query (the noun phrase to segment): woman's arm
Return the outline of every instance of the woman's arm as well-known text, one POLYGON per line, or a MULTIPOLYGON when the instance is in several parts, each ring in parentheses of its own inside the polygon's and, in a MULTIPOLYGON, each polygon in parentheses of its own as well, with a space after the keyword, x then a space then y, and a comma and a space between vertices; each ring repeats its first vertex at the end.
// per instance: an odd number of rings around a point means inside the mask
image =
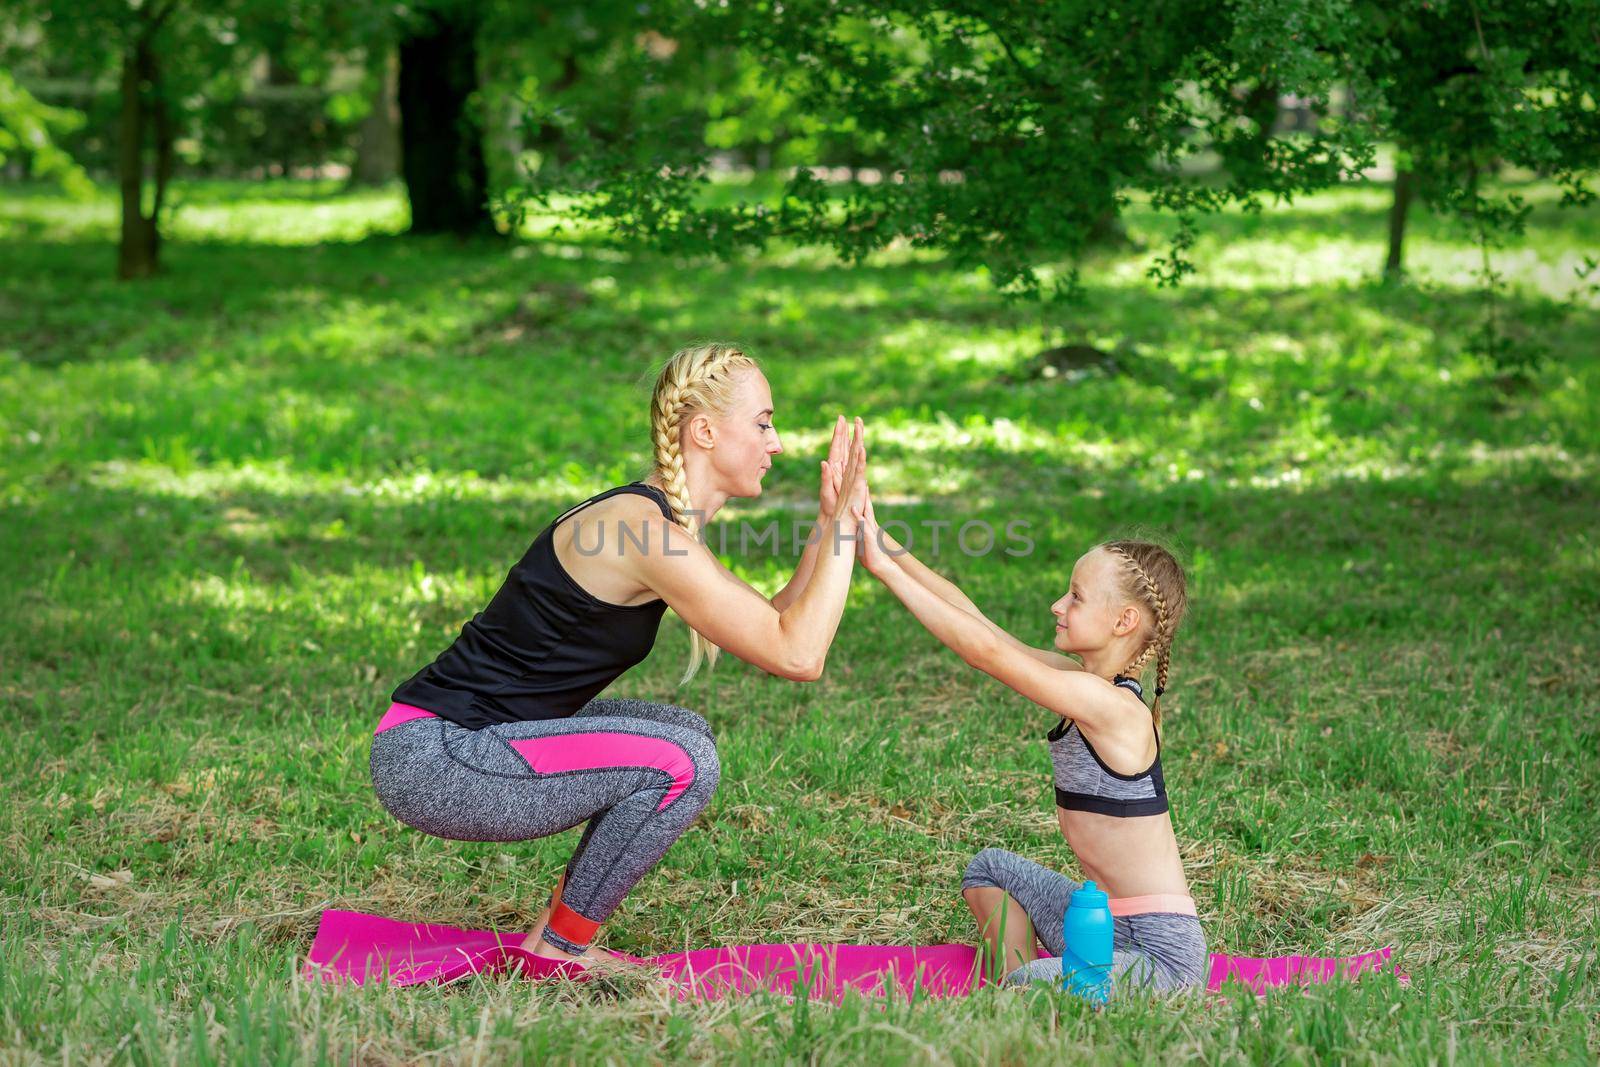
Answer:
POLYGON ((828 513, 820 511, 813 525, 813 534, 807 542, 795 571, 786 585, 770 598, 771 607, 781 612, 792 605, 807 586, 814 571, 819 548, 825 539, 823 532, 829 522, 828 513))
POLYGON ((858 419, 838 502, 822 528, 811 574, 803 589, 782 611, 724 567, 714 555, 681 527, 659 516, 651 522, 651 534, 664 549, 628 556, 640 581, 659 595, 694 630, 728 652, 768 672, 791 680, 808 681, 819 678, 842 614, 855 561, 858 521, 851 509, 865 510, 865 466, 864 429, 858 419))
POLYGON ((913 580, 948 603, 977 618, 997 636, 1015 649, 1030 656, 1039 662, 1058 670, 1083 670, 1079 662, 1058 652, 1028 645, 988 618, 960 588, 924 564, 876 524, 869 499, 867 515, 868 522, 886 553, 913 580))
POLYGON ((821 462, 819 497, 819 512, 813 527, 814 533, 808 541, 793 575, 787 584, 771 598, 771 605, 780 611, 790 606, 805 588, 814 570, 818 550, 824 539, 823 531, 836 507, 849 448, 849 428, 843 415, 836 419, 827 459, 821 462))

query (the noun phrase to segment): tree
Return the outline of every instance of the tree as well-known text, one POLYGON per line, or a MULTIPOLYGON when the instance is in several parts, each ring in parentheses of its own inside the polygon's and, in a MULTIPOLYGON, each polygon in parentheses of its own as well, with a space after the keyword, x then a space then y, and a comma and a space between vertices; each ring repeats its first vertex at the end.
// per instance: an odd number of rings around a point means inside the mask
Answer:
POLYGON ((304 16, 300 3, 241 0, 80 0, 63 5, 34 0, 30 12, 44 31, 44 46, 54 54, 68 58, 88 77, 114 77, 119 99, 117 173, 121 207, 117 271, 121 279, 147 278, 159 269, 163 211, 176 164, 176 141, 198 108, 226 99, 243 85, 243 68, 258 52, 262 27, 304 16))
POLYGON ((209 20, 184 7, 181 0, 147 0, 139 4, 120 3, 115 0, 89 0, 66 8, 42 12, 51 45, 82 58, 82 67, 95 72, 108 68, 116 72, 119 98, 117 173, 121 207, 117 276, 127 279, 150 276, 158 270, 160 241, 159 223, 173 169, 174 147, 178 125, 173 112, 186 89, 195 87, 185 81, 195 66, 182 64, 177 56, 207 49, 199 39, 210 29, 209 20), (153 195, 146 201, 146 180, 153 181, 153 195))
POLYGON ((387 49, 379 49, 376 58, 368 64, 367 81, 369 85, 368 110, 361 122, 357 136, 356 153, 350 177, 352 185, 380 185, 393 179, 398 172, 399 141, 398 137, 397 62, 393 52, 387 49))
POLYGON ((474 99, 478 89, 478 39, 484 15, 479 4, 455 2, 415 12, 400 41, 398 95, 401 124, 401 163, 412 209, 411 233, 493 233, 494 223, 489 208, 488 166, 485 158, 482 117, 474 99))
POLYGON ((1487 190, 1483 179, 1504 162, 1552 176, 1564 188, 1564 203, 1585 203, 1593 196, 1586 183, 1600 162, 1600 8, 1590 0, 1402 0, 1362 5, 1351 55, 1379 95, 1376 122, 1397 147, 1397 164, 1385 270, 1392 278, 1403 272, 1403 243, 1408 212, 1413 199, 1470 221, 1482 240, 1520 230, 1527 207, 1515 193, 1496 195, 1487 190))
MULTIPOLYGON (((490 102, 537 71, 540 90, 561 92, 579 77, 579 53, 609 44, 608 32, 619 28, 615 13, 632 9, 618 0, 518 3, 511 0, 427 0, 405 9, 393 9, 392 16, 365 40, 374 55, 392 47, 398 51, 398 102, 402 172, 412 213, 411 233, 486 234, 497 230, 491 204, 498 174, 489 157, 490 102)), ((557 147, 543 136, 556 134, 548 129, 534 138, 547 152, 557 147)))
MULTIPOLYGON (((1101 4, 999 0, 984 4, 911 0, 773 0, 736 5, 687 5, 655 13, 662 31, 692 49, 741 48, 814 120, 870 145, 887 173, 826 186, 803 167, 788 181, 778 202, 708 206, 698 192, 707 178, 703 115, 670 112, 670 98, 645 101, 654 122, 619 126, 600 108, 554 116, 582 146, 569 166, 537 174, 522 191, 532 204, 578 191, 578 212, 668 250, 723 253, 780 237, 830 246, 852 261, 897 240, 945 251, 960 265, 982 266, 1003 289, 1032 294, 1072 289, 1075 271, 1052 275, 1051 266, 1088 248, 1137 192, 1180 220, 1172 246, 1150 269, 1159 280, 1173 283, 1192 268, 1187 258, 1197 216, 1237 203, 1249 208, 1335 183, 1358 172, 1371 159, 1371 130, 1328 114, 1329 89, 1354 75, 1344 59, 1355 11, 1291 0, 1101 4), (1274 137, 1278 94, 1293 92, 1321 116, 1314 131, 1274 137), (1188 172, 1185 165, 1206 151, 1221 164, 1216 180, 1188 172)), ((640 53, 637 84, 646 84, 652 64, 640 53)))

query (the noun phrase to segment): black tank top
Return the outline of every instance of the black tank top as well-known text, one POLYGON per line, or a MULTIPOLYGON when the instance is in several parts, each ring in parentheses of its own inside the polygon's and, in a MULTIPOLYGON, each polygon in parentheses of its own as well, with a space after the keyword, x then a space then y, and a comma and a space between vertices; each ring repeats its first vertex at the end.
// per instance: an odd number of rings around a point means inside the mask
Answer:
POLYGON ((569 717, 624 671, 645 659, 653 645, 666 604, 659 599, 631 607, 603 602, 582 588, 563 568, 553 548, 553 528, 581 508, 621 493, 644 495, 655 501, 669 521, 673 515, 664 494, 655 487, 635 482, 603 492, 564 513, 541 531, 486 608, 467 622, 454 642, 431 663, 394 690, 392 700, 425 709, 471 730, 499 723, 569 717))

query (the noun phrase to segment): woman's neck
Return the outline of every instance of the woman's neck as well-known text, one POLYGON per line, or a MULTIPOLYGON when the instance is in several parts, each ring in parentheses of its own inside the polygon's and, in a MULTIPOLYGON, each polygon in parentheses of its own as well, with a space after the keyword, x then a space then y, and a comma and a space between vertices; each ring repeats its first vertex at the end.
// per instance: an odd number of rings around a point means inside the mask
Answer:
MULTIPOLYGON (((699 488, 710 479, 696 478, 696 469, 686 461, 685 479, 690 499, 690 504, 702 528, 709 524, 728 499, 728 494, 699 488)), ((665 486, 659 470, 643 479, 644 483, 665 491, 665 486)))

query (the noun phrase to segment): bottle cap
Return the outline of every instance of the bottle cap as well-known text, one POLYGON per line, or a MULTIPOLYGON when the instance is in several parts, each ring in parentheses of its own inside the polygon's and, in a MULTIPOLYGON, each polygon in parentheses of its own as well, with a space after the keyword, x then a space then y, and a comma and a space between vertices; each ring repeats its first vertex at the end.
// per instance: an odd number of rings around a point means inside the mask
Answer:
POLYGON ((1070 907, 1097 908, 1107 908, 1109 897, 1104 891, 1098 889, 1094 881, 1087 881, 1073 893, 1070 902, 1070 907))

